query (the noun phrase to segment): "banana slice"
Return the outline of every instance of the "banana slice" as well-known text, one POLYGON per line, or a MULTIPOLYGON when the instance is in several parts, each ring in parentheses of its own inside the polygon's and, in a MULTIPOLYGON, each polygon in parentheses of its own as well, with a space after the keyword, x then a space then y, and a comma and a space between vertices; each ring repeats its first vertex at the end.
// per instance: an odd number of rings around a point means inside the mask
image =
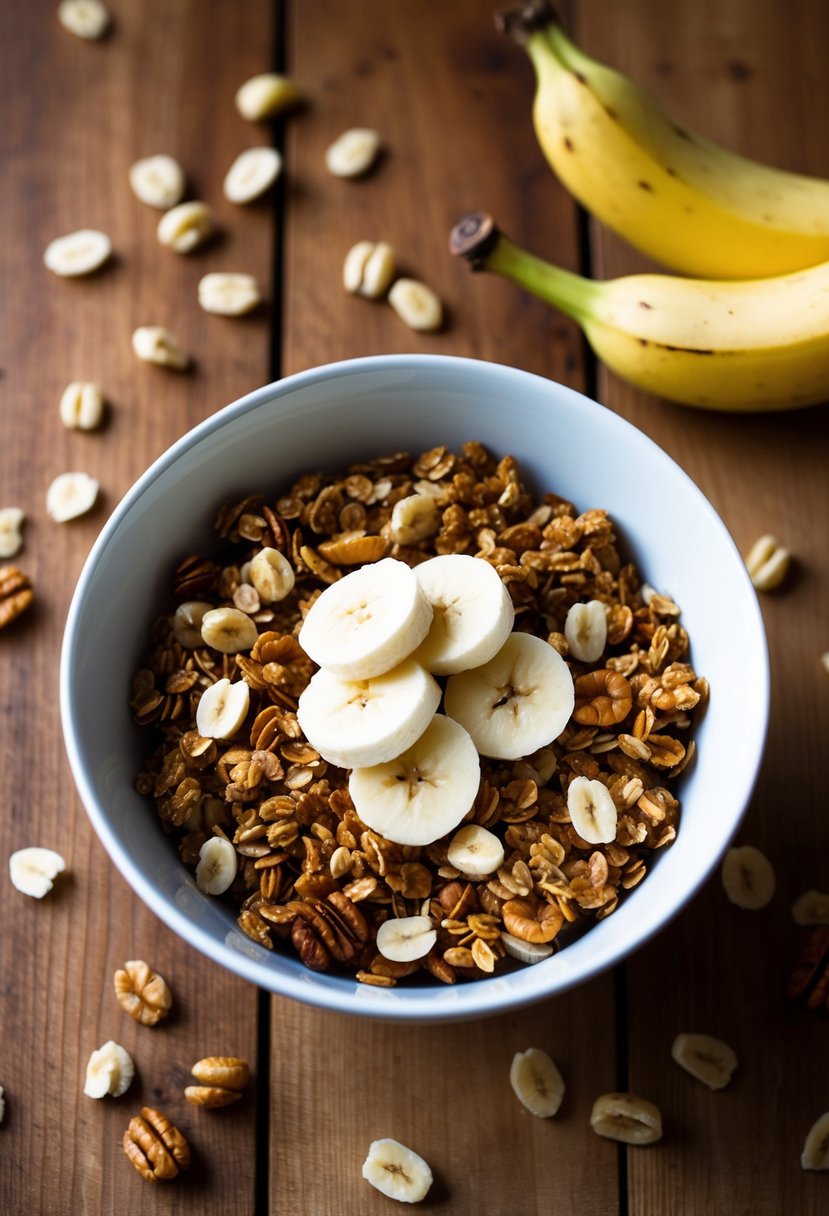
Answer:
POLYGON ((558 1067, 546 1052, 537 1048, 530 1048, 525 1051, 515 1053, 510 1070, 510 1083, 517 1098, 531 1113, 541 1118, 550 1118, 556 1114, 561 1104, 565 1090, 564 1082, 558 1067))
POLYGON ((226 677, 219 680, 204 691, 199 701, 196 713, 196 726, 199 734, 205 738, 224 739, 231 738, 243 724, 250 705, 250 691, 246 682, 242 680, 232 683, 226 677))
POLYGON ((571 606, 566 617, 564 629, 570 652, 579 661, 591 663, 596 662, 601 656, 605 648, 607 637, 607 616, 605 606, 601 601, 592 600, 585 603, 577 603, 571 606))
POLYGON ((186 190, 186 179, 183 169, 175 159, 167 155, 159 154, 141 159, 133 164, 129 171, 129 180, 131 188, 139 200, 150 206, 165 211, 177 205, 182 199, 186 190))
POLYGON ((203 614, 201 630, 203 642, 224 654, 232 654, 251 649, 257 641, 258 631, 256 624, 247 614, 236 608, 221 607, 208 610, 203 614))
POLYGON ((65 871, 65 861, 61 855, 50 849, 38 846, 30 846, 12 853, 9 859, 9 870, 11 882, 19 892, 40 899, 52 890, 54 880, 59 873, 65 871))
POLYGON ((242 273, 220 272, 212 272, 201 277, 197 289, 198 301, 203 310, 212 314, 224 316, 242 316, 252 311, 262 303, 262 296, 256 279, 251 275, 242 273))
POLYGON ((318 665, 347 680, 365 680, 391 671, 418 647, 428 632, 432 617, 431 607, 421 591, 413 571, 403 563, 390 557, 373 564, 363 566, 326 588, 308 612, 298 638, 301 646, 318 665))
POLYGON ((501 841, 495 834, 476 824, 468 824, 459 830, 453 837, 448 847, 447 858, 451 865, 468 877, 479 878, 494 873, 504 861, 504 849, 501 841))
POLYGON ((362 1167, 362 1176, 374 1187, 387 1197, 403 1202, 416 1203, 425 1198, 432 1184, 433 1178, 431 1170, 423 1158, 410 1149, 393 1139, 385 1138, 372 1142, 366 1159, 362 1167))
POLYGON ((107 1096, 118 1097, 124 1094, 134 1078, 135 1070, 133 1061, 126 1049, 111 1039, 91 1053, 87 1066, 83 1091, 86 1096, 97 1099, 107 1096))
POLYGON ((792 916, 796 924, 805 925, 829 925, 829 893, 824 893, 813 889, 806 891, 798 897, 792 907, 792 916))
POLYGON ((592 844, 612 842, 616 837, 618 814, 617 809, 609 790, 601 781, 580 776, 572 780, 567 792, 567 805, 573 826, 581 838, 592 844))
POLYGON ((566 726, 574 707, 573 681, 568 667, 556 650, 545 641, 529 634, 512 633, 495 656, 482 666, 450 677, 445 692, 445 712, 465 727, 481 754, 493 758, 516 759, 528 755, 556 739, 566 726))
POLYGON ((415 743, 398 757, 386 763, 352 770, 349 781, 349 791, 358 815, 368 827, 397 843, 407 845, 428 845, 453 830, 469 811, 477 794, 480 781, 480 762, 474 743, 464 728, 451 718, 436 714, 425 731, 415 743))
POLYGON ((522 962, 533 965, 551 956, 554 951, 553 943, 538 943, 526 942, 502 930, 501 935, 501 941, 507 953, 522 962))
POLYGON ((84 472, 69 472, 60 475, 53 480, 47 491, 46 504, 49 515, 57 522, 65 522, 83 515, 93 508, 98 495, 99 482, 84 472))
POLYGON ((204 842, 199 851, 199 860, 196 870, 196 883, 203 892, 213 895, 222 894, 231 886, 236 876, 238 863, 236 851, 232 843, 224 837, 214 835, 204 842))
POLYGON ((371 168, 380 152, 381 140, 378 131, 366 128, 352 128, 340 135, 325 151, 325 166, 332 175, 340 177, 359 177, 371 168))
POLYGON ((237 204, 245 204, 258 198, 277 180, 282 168, 282 157, 276 149, 266 146, 247 148, 235 160, 226 174, 223 185, 223 193, 228 200, 237 204))
POLYGON ((480 666, 493 658, 507 640, 514 624, 514 607, 508 591, 494 567, 484 560, 463 554, 449 554, 435 557, 415 567, 415 576, 422 592, 432 607, 433 617, 429 632, 414 657, 435 675, 450 675, 480 666))
POLYGON ((83 39, 90 40, 97 40, 103 37, 109 29, 111 20, 109 12, 101 0, 62 0, 58 7, 58 21, 70 32, 83 39))
POLYGON ((388 302, 402 322, 415 331, 432 332, 440 329, 443 322, 443 310, 440 298, 429 286, 417 280, 403 277, 395 281, 388 294, 388 302))
POLYGON ((92 273, 104 264, 111 257, 112 249, 109 237, 101 231, 89 229, 77 231, 55 239, 47 246, 43 256, 45 266, 60 277, 77 277, 92 273))
POLYGON ((308 740, 328 762, 344 768, 366 767, 392 760, 416 742, 431 722, 440 701, 441 690, 434 678, 413 660, 407 660, 386 674, 362 681, 346 681, 322 668, 316 673, 299 699, 298 720, 308 740))
POLYGON ((263 603, 271 603, 278 602, 287 597, 295 586, 295 572, 291 563, 280 551, 267 546, 257 553, 250 562, 248 577, 263 603))
POLYGON ((609 1093, 596 1098, 591 1113, 590 1126, 600 1136, 632 1145, 645 1145, 658 1141, 662 1135, 662 1124, 661 1113, 653 1103, 629 1093, 609 1093))
POLYGON ((398 962, 410 962, 426 956, 436 943, 437 933, 433 922, 429 916, 411 916, 400 918, 392 917, 379 926, 376 937, 377 950, 388 960, 398 962))
POLYGON ((829 1170, 829 1111, 818 1118, 807 1135, 801 1155, 801 1165, 804 1170, 829 1170))
POLYGON ((186 601, 179 605, 173 617, 172 625, 174 636, 181 646, 190 649, 201 647, 203 643, 201 629, 204 615, 215 607, 212 603, 204 601, 186 601))
POLYGON ((772 899, 775 889, 775 875, 771 864, 762 852, 753 846, 743 846, 729 849, 724 857, 721 870, 722 882, 728 899, 737 906, 749 910, 758 910, 766 906, 772 899))
POLYGON ((724 1088, 729 1082, 738 1064, 736 1054, 727 1044, 720 1040, 704 1034, 695 1034, 683 1033, 676 1036, 671 1051, 673 1060, 689 1073, 713 1090, 724 1088))
POLYGON ((434 497, 423 493, 415 493, 397 501, 394 505, 389 527, 389 533, 392 540, 404 546, 416 544, 416 542, 436 534, 440 525, 440 511, 434 497))
POLYGON ((23 540, 22 535, 22 528, 25 518, 25 512, 19 507, 0 508, 0 558, 6 558, 16 555, 22 547, 23 540))

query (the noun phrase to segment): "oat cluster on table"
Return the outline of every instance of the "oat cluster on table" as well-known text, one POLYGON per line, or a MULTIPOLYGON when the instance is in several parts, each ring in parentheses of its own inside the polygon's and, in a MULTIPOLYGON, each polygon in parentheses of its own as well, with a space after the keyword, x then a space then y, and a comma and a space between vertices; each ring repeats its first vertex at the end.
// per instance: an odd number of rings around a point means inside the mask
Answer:
POLYGON ((619 551, 612 521, 602 508, 578 509, 553 493, 531 497, 512 457, 496 458, 475 442, 455 454, 442 446, 417 456, 397 454, 358 464, 336 476, 311 471, 269 499, 258 493, 222 508, 216 521, 217 543, 183 559, 174 573, 170 607, 155 623, 145 665, 136 673, 131 704, 135 718, 159 739, 137 781, 140 791, 151 796, 185 863, 196 868, 212 838, 233 849, 238 865, 224 897, 237 905, 240 928, 264 947, 293 949, 310 968, 346 970, 365 983, 386 987, 424 970, 442 982, 484 978, 517 957, 537 962, 580 927, 612 913, 623 895, 644 878, 654 852, 675 839, 680 804, 670 785, 693 757, 692 715, 708 689, 689 661, 689 640, 673 600, 652 590, 619 551), (316 669, 296 640, 304 619, 324 589, 365 561, 392 557, 413 566, 437 554, 470 554, 493 565, 513 599, 516 629, 547 640, 564 658, 574 679, 576 709, 557 742, 516 761, 483 760, 480 784, 465 825, 496 837, 504 854, 493 871, 469 874, 449 857, 449 837, 424 847, 395 844, 361 822, 348 793, 347 772, 325 761, 301 733, 296 704, 316 669), (603 652, 592 663, 574 657, 564 629, 571 608, 586 601, 603 604, 606 632, 603 652), (423 957, 400 962, 384 957, 377 944, 382 925, 411 918, 427 919, 435 944, 423 957), (231 737, 207 739, 198 729, 198 704, 219 685, 222 707, 235 687, 247 707, 231 737), (276 552, 292 572, 274 599, 260 595, 250 577, 263 551, 276 552), (396 532, 397 505, 419 498, 424 506, 404 518, 426 521, 396 532), (223 627, 205 643, 203 622, 217 615, 223 627), (612 808, 613 834, 603 830, 612 808))

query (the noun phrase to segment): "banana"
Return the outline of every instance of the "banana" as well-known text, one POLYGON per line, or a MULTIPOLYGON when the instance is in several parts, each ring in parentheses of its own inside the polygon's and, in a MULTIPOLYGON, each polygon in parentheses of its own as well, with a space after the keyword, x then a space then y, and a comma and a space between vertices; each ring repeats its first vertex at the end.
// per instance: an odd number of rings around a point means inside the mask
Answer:
POLYGON ((650 1101, 629 1093, 607 1093, 596 1099, 591 1112, 590 1127, 600 1136, 633 1145, 643 1145, 657 1142, 662 1137, 662 1119, 660 1110, 650 1101))
POLYGON ((571 781, 567 791, 567 807, 573 827, 580 837, 589 843, 610 843, 616 838, 618 816, 617 809, 609 789, 600 780, 577 776, 571 781))
POLYGON ((224 606, 207 610, 202 617, 201 628, 202 639, 205 644, 225 654, 234 654, 251 649, 256 643, 258 636, 258 629, 251 617, 238 609, 224 606))
POLYGON ((376 943, 379 953, 388 960, 398 962, 410 962, 421 958, 428 954, 437 941, 437 932, 430 916, 419 916, 400 917, 391 917, 379 926, 376 937, 376 943))
POLYGON ((709 1035, 683 1033, 676 1036, 671 1051, 672 1059, 690 1074, 713 1090, 723 1089, 729 1082, 738 1064, 736 1055, 729 1045, 709 1035))
POLYGON ((432 607, 433 617, 429 632, 414 656, 428 671, 441 676, 461 672, 485 663, 497 653, 511 632, 514 621, 514 607, 508 591, 494 567, 485 560, 462 554, 449 554, 435 557, 415 567, 415 576, 421 590, 432 607))
POLYGON ((224 893, 232 884, 236 876, 238 863, 237 853, 232 843, 224 836, 212 836, 203 843, 199 852, 199 860, 196 870, 196 881, 199 889, 208 894, 217 895, 224 893))
POLYGON ((464 217, 452 230, 450 250, 475 266, 501 274, 578 321, 595 354, 616 374, 649 393, 689 405, 736 411, 786 409, 819 403, 829 399, 829 261, 789 275, 735 282, 691 279, 655 274, 640 274, 595 282, 548 263, 520 249, 499 232, 489 215, 477 213, 464 217))
POLYGON ((98 499, 99 487, 97 480, 84 472, 68 472, 57 476, 48 487, 46 499, 47 512, 56 522, 65 522, 83 515, 92 509, 98 499))
POLYGON ((554 950, 553 944, 541 942, 537 943, 523 941, 506 931, 502 931, 500 937, 501 942, 507 954, 525 963, 533 965, 542 961, 551 956, 554 950))
POLYGON ((710 278, 748 278, 789 273, 829 259, 829 183, 749 161, 689 132, 661 109, 656 101, 628 77, 588 57, 566 36, 547 0, 537 0, 502 18, 503 27, 524 44, 535 68, 537 84, 533 110, 534 127, 545 158, 568 190, 599 219, 648 256, 681 273, 710 278))
POLYGON ((193 649, 203 646, 201 628, 204 615, 215 607, 212 603, 205 601, 187 601, 180 604, 173 615, 172 622, 173 633, 180 645, 188 649, 193 649))
POLYGON ((358 815, 368 827, 398 844, 423 846, 432 843, 457 827, 471 808, 478 791, 480 780, 480 762, 474 743, 464 728, 450 717, 435 713, 429 726, 414 744, 393 760, 375 766, 352 769, 349 780, 349 792, 358 815))
POLYGON ((829 894, 811 889, 804 892, 795 900, 791 910, 794 921, 800 925, 829 925, 829 894))
POLYGON ((760 910, 770 902, 774 894, 776 884, 774 871, 772 865, 762 852, 753 845, 729 848, 724 857, 721 868, 721 879, 727 896, 731 903, 746 910, 760 910))
POLYGON ((385 1196, 402 1202, 415 1203, 425 1198, 432 1184, 433 1178, 431 1170, 425 1160, 412 1150, 389 1137, 371 1142, 367 1158, 362 1167, 362 1176, 385 1196))
POLYGON ((494 873, 503 863, 505 854, 503 844, 495 834, 476 824, 469 824, 458 830, 448 845, 447 856, 448 863, 467 877, 480 878, 494 873))
POLYGON ((810 1129, 806 1137, 801 1155, 801 1167, 805 1170, 829 1170, 829 1110, 819 1117, 810 1129))
POLYGON ((309 610, 298 636, 299 643, 314 662, 346 680, 367 680, 391 670, 411 654, 424 639, 431 625, 432 609, 422 592, 412 570, 405 563, 386 557, 379 562, 361 567, 326 588, 309 610))
POLYGON ((9 870, 11 882, 18 891, 35 898, 42 898, 52 889, 56 876, 65 870, 65 861, 61 855, 50 849, 38 846, 29 846, 12 853, 9 858, 9 870))
POLYGON ((485 756, 504 759, 518 759, 529 755, 557 738, 566 726, 574 706, 573 680, 566 664, 556 650, 545 641, 530 634, 512 633, 495 656, 482 666, 448 677, 444 698, 445 712, 466 728, 480 753, 485 756))
POLYGON ((559 1069, 547 1053, 538 1048, 530 1048, 514 1055, 510 1070, 510 1082, 514 1093, 525 1108, 538 1117, 549 1118, 556 1114, 562 1102, 565 1090, 564 1082, 559 1069))
POLYGON ((598 661, 604 650, 607 638, 607 616, 604 604, 596 599, 584 603, 580 602, 572 605, 568 611, 565 621, 564 631, 571 655, 580 661, 590 663, 598 661))
POLYGON ((243 679, 232 684, 229 679, 223 678, 208 687, 202 694, 196 710, 196 726, 199 733, 203 738, 228 739, 235 734, 244 722, 250 703, 250 689, 243 679))
POLYGON ((441 698, 441 689, 433 677, 411 658, 386 674, 362 681, 346 681, 322 668, 315 674, 299 698, 298 721, 307 739, 326 761, 344 768, 366 767, 390 761, 414 744, 432 720, 441 698))
POLYGON ((91 1053, 87 1066, 83 1091, 86 1096, 97 1099, 107 1096, 121 1097, 129 1087, 134 1077, 135 1069, 133 1061, 126 1049, 112 1040, 110 1040, 91 1053))

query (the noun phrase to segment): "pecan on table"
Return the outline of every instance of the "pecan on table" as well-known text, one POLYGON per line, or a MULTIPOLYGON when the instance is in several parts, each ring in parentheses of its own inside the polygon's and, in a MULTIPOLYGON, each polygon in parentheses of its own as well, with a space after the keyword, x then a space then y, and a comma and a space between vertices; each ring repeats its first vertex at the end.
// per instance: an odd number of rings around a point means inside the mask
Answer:
POLYGON ((34 596, 32 585, 28 577, 16 567, 11 565, 0 566, 0 629, 10 624, 26 610, 32 604, 34 596))
POLYGON ((122 1144, 128 1158, 139 1173, 147 1180, 153 1182, 170 1180, 190 1164, 190 1150, 186 1139, 164 1114, 153 1108, 143 1107, 140 1116, 134 1116, 124 1134, 122 1144))
POLYGON ((829 1013, 829 926, 819 926, 812 931, 788 979, 787 994, 791 999, 805 1005, 809 1010, 829 1013))

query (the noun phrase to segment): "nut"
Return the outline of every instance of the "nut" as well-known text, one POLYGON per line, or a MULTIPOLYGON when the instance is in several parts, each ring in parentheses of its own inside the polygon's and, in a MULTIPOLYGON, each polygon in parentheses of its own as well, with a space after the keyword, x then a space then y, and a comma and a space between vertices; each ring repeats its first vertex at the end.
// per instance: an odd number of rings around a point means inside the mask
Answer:
POLYGON ((237 108, 242 117, 250 121, 259 121, 283 112, 297 105, 302 99, 302 94, 296 83, 289 77, 272 73, 263 73, 250 78, 238 89, 235 100, 237 108))
POLYGON ((597 1098, 593 1106, 590 1121, 591 1128, 600 1136, 633 1145, 645 1145, 658 1141, 662 1135, 661 1113, 655 1105, 644 1099, 628 1093, 608 1093, 597 1098))
POLYGON ((256 279, 249 274, 222 272, 214 272, 203 276, 198 285, 198 302, 203 309, 212 314, 228 316, 239 316, 249 313, 261 304, 262 298, 256 279))
POLYGON ((90 229, 77 231, 55 239, 47 247, 43 254, 45 266, 60 277, 77 277, 91 273, 99 268, 110 258, 112 251, 111 243, 107 235, 97 230, 90 229))
POLYGON ((808 1010, 829 1012, 829 927, 819 926, 812 931, 789 977, 787 985, 787 994, 790 999, 805 1005, 808 1010))
POLYGON ((773 590, 779 587, 785 578, 791 562, 791 553, 772 535, 768 534, 761 537, 755 542, 745 560, 752 583, 756 590, 763 592, 773 590))
POLYGON ((22 525, 25 519, 25 512, 19 507, 0 508, 0 558, 7 558, 16 555, 22 547, 22 525))
POLYGON ((433 290, 418 280, 407 278, 399 278, 388 292, 388 301, 401 321, 413 330, 425 332, 437 331, 441 326, 443 319, 442 305, 440 299, 433 290))
POLYGON ((226 174, 223 185, 224 196, 230 201, 239 204, 246 204, 261 196, 277 180, 282 168, 282 157, 275 148, 262 146, 247 149, 238 156, 226 174))
POLYGON ((508 933, 522 941, 534 943, 549 943, 555 938, 562 926, 564 918, 558 906, 539 901, 533 898, 522 898, 506 901, 502 910, 504 925, 508 933))
POLYGON ((7 565, 0 567, 0 628, 7 626, 24 612, 33 602, 34 595, 32 585, 27 576, 15 566, 7 565))
POLYGON ((206 203, 198 199, 176 205, 164 214, 158 224, 157 237, 161 244, 183 254, 191 252, 202 245, 213 236, 215 231, 210 211, 206 203))
POLYGON ((133 1165, 146 1180, 153 1182, 170 1180, 190 1164, 190 1153, 188 1143, 183 1135, 164 1114, 153 1108, 143 1107, 140 1115, 132 1118, 122 1141, 125 1153, 133 1165))
POLYGON ((167 1015, 172 1004, 172 996, 169 988, 163 977, 153 971, 143 960, 133 960, 125 963, 124 968, 117 971, 114 977, 114 987, 116 996, 123 1009, 144 1026, 154 1026, 167 1015))
POLYGON ((186 189, 186 178, 183 170, 175 159, 167 155, 160 154, 139 160, 132 165, 129 172, 130 185, 139 200, 150 206, 165 211, 179 203, 183 197, 186 189))
POLYGON ((135 330, 132 336, 132 345, 135 355, 141 360, 180 371, 186 370, 190 362, 188 355, 184 352, 171 332, 166 328, 159 326, 142 326, 135 330))
POLYGON ((370 298, 379 298, 384 295, 392 281, 395 271, 394 251, 391 245, 384 241, 374 242, 366 240, 357 242, 347 253, 343 265, 343 285, 348 292, 370 298))
POLYGON ((580 675, 574 682, 575 704, 573 719, 582 725, 607 727, 614 726, 623 721, 632 708, 633 701, 631 687, 625 676, 619 672, 605 668, 580 675))
POLYGON ((185 1098, 193 1104, 213 1108, 217 1108, 232 1104, 241 1098, 243 1090, 249 1081, 250 1071, 248 1063, 243 1059, 232 1057, 207 1057, 197 1062, 190 1071, 200 1084, 185 1087, 185 1098))
POLYGON ((108 11, 100 0, 63 0, 58 7, 58 20, 68 31, 85 40, 97 40, 104 36, 110 25, 110 16, 108 11))
POLYGON ((60 419, 65 426, 70 429, 93 430, 101 423, 104 410, 104 401, 100 386, 92 382, 71 382, 62 394, 59 406, 60 419))
POLYGON ((340 135, 325 151, 325 166, 332 175, 340 177, 357 177, 366 173, 374 164, 380 151, 381 143, 379 133, 373 129, 363 128, 352 128, 340 135))

